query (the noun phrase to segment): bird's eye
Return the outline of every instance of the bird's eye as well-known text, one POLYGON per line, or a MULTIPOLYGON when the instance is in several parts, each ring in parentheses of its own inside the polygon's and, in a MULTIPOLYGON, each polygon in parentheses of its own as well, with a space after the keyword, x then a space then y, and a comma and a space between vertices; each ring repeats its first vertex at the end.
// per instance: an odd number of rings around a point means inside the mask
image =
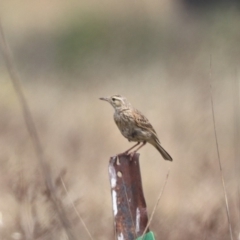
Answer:
POLYGON ((117 99, 113 98, 111 99, 114 101, 117 99))

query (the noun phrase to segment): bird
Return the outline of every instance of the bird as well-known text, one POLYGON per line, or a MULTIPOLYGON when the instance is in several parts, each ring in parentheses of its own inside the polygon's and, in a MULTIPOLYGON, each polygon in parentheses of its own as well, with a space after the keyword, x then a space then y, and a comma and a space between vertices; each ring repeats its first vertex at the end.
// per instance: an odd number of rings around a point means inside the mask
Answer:
POLYGON ((129 142, 138 142, 133 146, 123 153, 129 154, 130 150, 136 148, 131 154, 135 153, 147 143, 149 143, 155 147, 160 153, 165 160, 172 161, 172 157, 169 154, 161 145, 156 132, 153 127, 149 121, 140 111, 133 107, 128 100, 124 97, 120 95, 115 95, 108 97, 102 97, 98 99, 103 100, 109 102, 113 107, 115 111, 114 114, 114 120, 117 126, 124 137, 128 139, 129 142))

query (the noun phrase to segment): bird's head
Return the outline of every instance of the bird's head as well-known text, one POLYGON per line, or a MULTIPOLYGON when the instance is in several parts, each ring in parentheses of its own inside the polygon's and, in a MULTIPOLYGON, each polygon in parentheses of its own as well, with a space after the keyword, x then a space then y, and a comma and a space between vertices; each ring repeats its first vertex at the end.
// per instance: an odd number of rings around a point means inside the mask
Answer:
POLYGON ((110 97, 101 97, 100 100, 103 100, 108 102, 113 106, 116 111, 122 110, 130 107, 131 106, 129 102, 128 102, 126 98, 120 95, 114 95, 110 97))

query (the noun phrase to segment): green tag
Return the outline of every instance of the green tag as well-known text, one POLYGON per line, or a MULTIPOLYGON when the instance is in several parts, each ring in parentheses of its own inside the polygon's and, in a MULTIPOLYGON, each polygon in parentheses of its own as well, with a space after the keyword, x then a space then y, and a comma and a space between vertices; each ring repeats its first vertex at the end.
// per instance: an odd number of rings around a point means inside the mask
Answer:
POLYGON ((137 238, 137 240, 155 240, 153 232, 149 231, 151 232, 149 232, 143 236, 137 238))

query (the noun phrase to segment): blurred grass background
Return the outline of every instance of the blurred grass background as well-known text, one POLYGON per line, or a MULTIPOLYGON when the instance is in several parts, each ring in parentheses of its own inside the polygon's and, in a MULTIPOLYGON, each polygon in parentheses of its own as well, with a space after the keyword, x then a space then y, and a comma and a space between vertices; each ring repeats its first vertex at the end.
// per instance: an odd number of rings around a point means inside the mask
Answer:
MULTIPOLYGON (((153 208, 169 167, 171 167, 170 178, 150 229, 156 234, 156 239, 229 239, 228 226, 215 143, 211 109, 209 80, 210 66, 210 54, 212 58, 212 83, 216 123, 220 152, 229 201, 234 239, 239 235, 239 198, 238 194, 239 180, 239 110, 240 24, 239 5, 237 1, 210 1, 204 4, 199 1, 117 1, 36 1, 25 0, 21 1, 0 1, 0 11, 3 27, 14 57, 15 63, 22 80, 22 84, 42 141, 51 170, 53 179, 58 179, 62 171, 67 170, 64 179, 72 199, 77 202, 77 209, 83 217, 92 235, 97 239, 113 239, 113 222, 108 167, 109 157, 130 147, 130 143, 121 136, 112 119, 113 109, 97 98, 114 94, 121 94, 127 97, 134 107, 139 109, 149 118, 156 130, 163 145, 175 160, 171 163, 164 161, 156 150, 148 145, 141 150, 141 166, 143 186, 149 214, 153 208)), ((0 190, 0 239, 66 239, 44 192, 44 186, 40 170, 24 123, 20 106, 13 89, 1 55, 0 56, 0 149, 0 173, 1 177, 0 190)), ((72 228, 80 239, 87 239, 87 235, 62 188, 58 185, 58 193, 62 200, 72 224, 72 228)))

